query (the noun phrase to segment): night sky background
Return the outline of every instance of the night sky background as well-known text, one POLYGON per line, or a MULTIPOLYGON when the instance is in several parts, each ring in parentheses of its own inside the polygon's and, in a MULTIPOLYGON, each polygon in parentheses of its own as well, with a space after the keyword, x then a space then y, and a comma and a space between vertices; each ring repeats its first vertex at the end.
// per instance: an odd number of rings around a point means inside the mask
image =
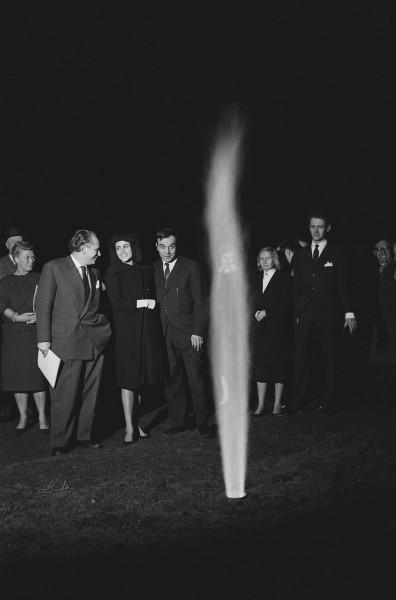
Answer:
POLYGON ((214 134, 226 111, 236 109, 245 122, 244 164, 238 197, 242 221, 249 241, 248 252, 254 256, 259 248, 295 235, 307 236, 304 216, 311 205, 320 205, 332 210, 335 235, 348 242, 370 248, 372 234, 384 229, 396 238, 394 167, 394 49, 392 43, 395 14, 386 3, 311 0, 249 3, 118 2, 17 2, 1 10, 1 144, 3 148, 0 183, 2 229, 15 222, 27 227, 36 248, 39 262, 66 254, 67 241, 78 227, 97 230, 103 244, 111 232, 131 229, 141 233, 147 262, 155 259, 154 238, 158 226, 173 225, 180 231, 179 250, 190 257, 205 258, 206 242, 203 228, 204 180, 214 134))

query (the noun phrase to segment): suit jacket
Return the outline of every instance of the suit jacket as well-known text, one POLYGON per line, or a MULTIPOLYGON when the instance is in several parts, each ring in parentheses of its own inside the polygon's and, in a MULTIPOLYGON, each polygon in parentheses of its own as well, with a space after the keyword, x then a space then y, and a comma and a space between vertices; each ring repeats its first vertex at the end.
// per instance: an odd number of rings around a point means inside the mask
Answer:
POLYGON ((157 261, 154 265, 154 271, 157 299, 160 307, 161 319, 164 332, 171 328, 174 337, 182 347, 191 347, 191 334, 204 336, 207 323, 207 297, 205 285, 199 264, 195 261, 184 257, 178 257, 173 269, 170 274, 165 289, 162 261, 157 261))
POLYGON ((253 317, 251 320, 252 332, 259 334, 277 333, 289 329, 292 313, 291 279, 289 273, 281 270, 275 272, 264 292, 262 292, 262 279, 260 279, 260 289, 254 294, 253 299, 252 313, 253 317), (258 322, 254 315, 261 310, 266 310, 266 317, 258 322))
POLYGON ((348 288, 349 284, 347 270, 346 258, 342 250, 329 240, 314 267, 313 263, 310 245, 295 254, 293 264, 293 292, 296 317, 302 319, 306 316, 314 316, 323 323, 332 326, 336 318, 353 311, 350 300, 348 288))
POLYGON ((104 315, 99 313, 99 308, 101 289, 101 283, 99 271, 95 268, 90 268, 91 291, 88 301, 84 303, 84 288, 82 279, 72 259, 68 256, 48 262, 44 265, 39 282, 36 300, 38 342, 51 342, 51 348, 62 360, 73 359, 88 360, 92 359, 94 346, 99 352, 103 350, 111 334, 111 329, 107 319, 104 315))
POLYGON ((6 255, 0 258, 0 279, 1 279, 6 276, 12 274, 16 271, 16 265, 12 260, 9 255, 9 254, 6 255))

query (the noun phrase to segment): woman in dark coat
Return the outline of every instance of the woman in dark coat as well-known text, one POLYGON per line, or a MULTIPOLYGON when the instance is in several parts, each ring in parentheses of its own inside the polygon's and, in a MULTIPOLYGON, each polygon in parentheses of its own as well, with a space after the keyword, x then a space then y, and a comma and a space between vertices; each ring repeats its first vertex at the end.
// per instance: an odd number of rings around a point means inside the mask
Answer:
POLYGON ((28 393, 33 393, 38 413, 40 430, 48 432, 48 425, 45 412, 46 396, 46 381, 37 365, 37 347, 36 314, 34 308, 34 300, 40 274, 32 271, 35 261, 35 257, 32 244, 22 241, 17 241, 12 250, 12 257, 16 265, 15 273, 5 276, 0 282, 0 309, 3 319, 1 353, 1 391, 13 391, 19 412, 19 422, 15 430, 15 436, 22 435, 28 428, 28 393))
POLYGON ((291 282, 290 276, 287 272, 280 269, 279 255, 273 247, 265 247, 258 252, 257 265, 263 276, 260 282, 260 287, 254 295, 252 305, 252 379, 257 382, 258 404, 253 416, 262 416, 264 409, 264 401, 268 383, 275 383, 275 399, 272 414, 278 416, 282 414, 281 405, 284 384, 289 378, 291 350, 291 325, 292 309, 291 282))
POLYGON ((161 383, 164 378, 164 361, 162 333, 158 309, 156 305, 153 272, 152 267, 139 264, 141 257, 139 241, 134 233, 122 233, 112 236, 110 244, 111 262, 105 276, 106 287, 113 313, 115 342, 116 384, 120 387, 126 427, 124 444, 131 444, 148 435, 135 421, 135 399, 140 399, 139 392, 142 385, 161 383))

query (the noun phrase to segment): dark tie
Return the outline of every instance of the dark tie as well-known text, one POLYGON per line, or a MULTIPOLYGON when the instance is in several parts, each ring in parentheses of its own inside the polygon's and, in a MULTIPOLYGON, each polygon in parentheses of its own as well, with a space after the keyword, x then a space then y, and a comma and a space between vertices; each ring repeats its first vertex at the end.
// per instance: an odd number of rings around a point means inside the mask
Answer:
POLYGON ((90 293, 89 278, 88 280, 87 267, 85 266, 81 266, 83 283, 84 285, 84 302, 85 304, 88 300, 90 293))
POLYGON ((165 264, 164 279, 165 286, 166 288, 168 277, 169 279, 170 271, 169 264, 167 263, 165 264))
POLYGON ((315 244, 315 246, 312 257, 314 265, 316 265, 317 262, 319 258, 319 245, 317 244, 315 244))

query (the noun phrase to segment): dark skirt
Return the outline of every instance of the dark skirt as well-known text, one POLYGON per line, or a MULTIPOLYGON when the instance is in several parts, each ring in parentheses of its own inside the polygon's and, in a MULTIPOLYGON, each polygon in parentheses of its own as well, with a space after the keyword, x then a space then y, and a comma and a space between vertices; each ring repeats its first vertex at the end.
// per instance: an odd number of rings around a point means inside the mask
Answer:
POLYGON ((1 354, 1 388, 4 391, 21 392, 33 392, 46 390, 47 386, 46 380, 37 366, 37 358, 38 354, 36 325, 31 324, 22 329, 11 326, 3 327, 2 335, 1 354))
POLYGON ((262 382, 276 382, 283 383, 288 381, 290 377, 290 355, 291 351, 289 338, 282 332, 272 332, 267 334, 255 333, 252 336, 252 344, 251 367, 252 380, 262 382))

